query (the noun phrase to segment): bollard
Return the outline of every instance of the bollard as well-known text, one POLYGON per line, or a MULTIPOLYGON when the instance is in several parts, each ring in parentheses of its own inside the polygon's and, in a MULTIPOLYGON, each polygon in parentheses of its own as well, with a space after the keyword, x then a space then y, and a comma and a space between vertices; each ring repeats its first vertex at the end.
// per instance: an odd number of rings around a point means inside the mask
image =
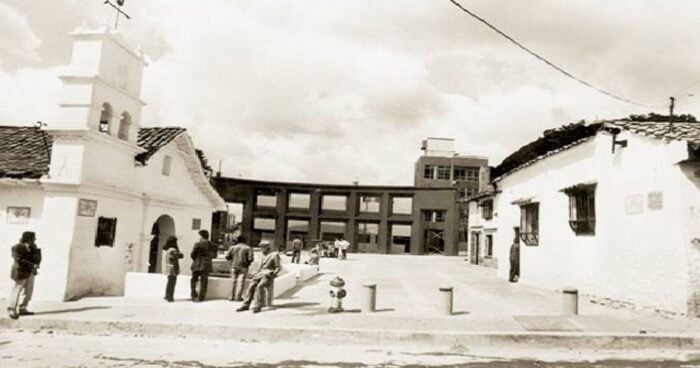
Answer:
POLYGON ((363 311, 366 312, 376 312, 376 284, 366 284, 362 286, 365 288, 365 293, 363 311))
POLYGON ((442 295, 440 297, 442 305, 441 306, 441 310, 443 314, 448 316, 453 314, 453 287, 442 287, 438 289, 442 295))
POLYGON ((578 289, 571 287, 567 287, 563 289, 562 309, 563 315, 578 315, 578 289))

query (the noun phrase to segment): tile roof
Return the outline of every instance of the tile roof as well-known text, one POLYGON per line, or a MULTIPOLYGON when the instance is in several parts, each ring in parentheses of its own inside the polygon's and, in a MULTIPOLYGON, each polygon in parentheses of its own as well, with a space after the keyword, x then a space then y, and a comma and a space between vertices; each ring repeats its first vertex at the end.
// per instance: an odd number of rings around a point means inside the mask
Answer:
POLYGON ((39 128, 34 127, 0 126, 0 178, 20 178, 35 179, 40 177, 48 172, 52 142, 51 136, 42 132, 39 128), (47 139, 45 145, 42 135, 47 139))
POLYGON ((608 126, 614 126, 639 135, 668 141, 675 140, 683 140, 688 142, 694 150, 700 148, 700 123, 694 122, 674 122, 672 128, 668 122, 643 122, 618 120, 620 121, 612 121, 607 123, 608 126))
POLYGON ((144 164, 148 159, 160 149, 170 143, 181 134, 187 131, 183 128, 175 127, 150 127, 148 128, 143 128, 139 129, 137 141, 138 146, 145 149, 146 151, 137 155, 136 160, 144 164))
MULTIPOLYGON (((0 178, 36 179, 48 173, 50 160, 50 154, 52 146, 52 139, 50 135, 42 132, 39 128, 22 126, 0 126, 0 178), (48 147, 48 154, 44 141, 42 136, 45 136, 48 147)), ((171 127, 139 128, 137 144, 146 151, 139 154, 135 158, 144 163, 160 149, 185 132, 185 128, 171 127)))
POLYGON ((687 141, 692 149, 700 149, 700 122, 696 122, 694 117, 687 115, 678 116, 681 121, 673 123, 673 128, 670 127, 668 121, 659 121, 669 117, 661 115, 639 116, 634 115, 624 119, 601 121, 589 124, 582 122, 566 125, 558 128, 545 131, 542 137, 524 146, 506 158, 492 172, 493 181, 497 181, 501 178, 550 156, 578 145, 589 140, 604 128, 616 127, 641 136, 668 141, 675 140, 687 141), (634 118, 647 119, 653 119, 657 121, 636 121, 634 118))

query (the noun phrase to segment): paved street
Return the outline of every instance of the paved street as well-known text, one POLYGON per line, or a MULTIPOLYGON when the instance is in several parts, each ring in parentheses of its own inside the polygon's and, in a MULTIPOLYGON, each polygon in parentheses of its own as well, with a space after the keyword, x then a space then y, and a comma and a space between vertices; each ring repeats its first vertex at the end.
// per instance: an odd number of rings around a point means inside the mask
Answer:
POLYGON ((122 367, 157 368, 171 367, 188 368, 258 367, 266 368, 283 367, 420 367, 425 366, 450 367, 509 367, 528 368, 561 367, 647 367, 685 368, 700 367, 700 362, 695 357, 668 350, 633 352, 555 349, 530 349, 510 350, 495 348, 473 348, 455 345, 443 350, 428 348, 409 348, 388 341, 380 345, 361 345, 339 346, 303 343, 262 343, 251 339, 247 341, 235 341, 210 338, 142 337, 123 335, 77 335, 46 330, 42 331, 0 331, 0 366, 16 368, 122 367))
POLYGON ((698 320, 672 319, 582 302, 580 316, 566 317, 560 315, 560 293, 497 280, 493 270, 471 265, 457 257, 380 256, 351 254, 347 261, 322 259, 320 274, 275 300, 275 307, 258 314, 234 312, 239 303, 218 300, 195 304, 187 300, 165 303, 162 299, 91 298, 65 303, 32 303, 37 315, 23 318, 16 322, 3 317, 0 322, 5 329, 0 331, 0 367, 70 367, 81 366, 124 367, 334 366, 343 367, 376 366, 456 366, 469 363, 485 367, 495 366, 536 367, 581 365, 548 365, 542 362, 601 360, 600 367, 640 366, 634 360, 667 360, 665 367, 693 366, 682 362, 696 357, 698 350, 672 336, 696 336, 700 329, 698 320), (329 281, 337 276, 344 278, 348 284, 347 313, 327 314, 329 281), (455 316, 441 316, 438 312, 436 295, 439 286, 453 286, 455 290, 455 316), (368 314, 360 311, 362 286, 366 281, 378 284, 378 313, 368 314), (670 339, 647 342, 654 336, 670 339), (605 338, 609 334, 622 337, 605 338))

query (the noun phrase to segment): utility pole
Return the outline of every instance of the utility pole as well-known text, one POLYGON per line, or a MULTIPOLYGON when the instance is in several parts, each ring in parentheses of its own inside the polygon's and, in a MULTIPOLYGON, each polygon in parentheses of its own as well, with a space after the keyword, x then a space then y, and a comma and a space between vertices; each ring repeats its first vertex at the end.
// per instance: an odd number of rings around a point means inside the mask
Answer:
POLYGON ((671 96, 670 99, 669 112, 670 110, 669 119, 669 132, 672 132, 673 130, 673 115, 675 104, 675 97, 671 96))

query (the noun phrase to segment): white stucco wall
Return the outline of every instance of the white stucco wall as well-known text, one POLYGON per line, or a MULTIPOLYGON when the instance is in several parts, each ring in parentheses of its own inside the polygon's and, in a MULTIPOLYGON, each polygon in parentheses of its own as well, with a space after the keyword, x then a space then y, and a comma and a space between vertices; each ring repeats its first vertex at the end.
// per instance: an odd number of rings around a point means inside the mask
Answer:
POLYGON ((539 246, 528 246, 521 243, 520 281, 524 283, 555 289, 571 286, 577 287, 581 293, 618 300, 677 313, 685 313, 688 272, 686 258, 687 243, 682 218, 688 199, 681 196, 679 189, 681 177, 680 167, 676 164, 685 156, 685 143, 679 142, 669 144, 623 132, 617 139, 628 139, 629 146, 611 153, 611 136, 603 134, 575 147, 556 154, 507 176, 497 183, 501 192, 496 205, 498 234, 494 251, 499 259, 498 275, 507 279, 509 267, 509 250, 514 227, 520 225, 520 208, 511 202, 521 199, 530 198, 539 204, 539 246), (569 226, 568 196, 560 191, 571 185, 596 181, 596 231, 594 236, 576 236, 569 226), (640 194, 644 200, 641 212, 632 214, 626 206, 626 198, 640 194), (662 192, 664 208, 655 210, 649 208, 647 199, 650 192, 662 192))

